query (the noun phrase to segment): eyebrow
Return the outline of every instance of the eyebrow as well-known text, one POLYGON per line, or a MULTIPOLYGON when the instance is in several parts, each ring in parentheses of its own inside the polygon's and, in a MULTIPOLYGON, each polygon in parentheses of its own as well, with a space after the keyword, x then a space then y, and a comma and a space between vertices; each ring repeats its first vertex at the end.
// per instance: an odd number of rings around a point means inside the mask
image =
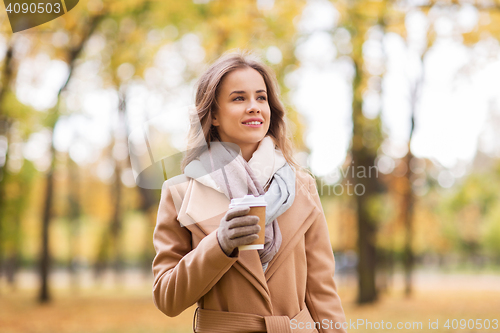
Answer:
MULTIPOLYGON (((239 94, 243 94, 247 92, 244 91, 234 91, 230 93, 229 96, 234 93, 239 94)), ((262 90, 257 90, 256 93, 260 93, 263 92, 267 94, 267 92, 265 90, 261 89, 262 90)))

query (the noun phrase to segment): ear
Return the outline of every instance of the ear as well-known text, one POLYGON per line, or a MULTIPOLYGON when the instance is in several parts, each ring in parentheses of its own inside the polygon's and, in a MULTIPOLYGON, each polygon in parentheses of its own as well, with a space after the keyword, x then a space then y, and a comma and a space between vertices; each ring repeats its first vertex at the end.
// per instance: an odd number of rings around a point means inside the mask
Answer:
POLYGON ((214 126, 218 126, 220 125, 216 115, 212 115, 212 125, 214 126))

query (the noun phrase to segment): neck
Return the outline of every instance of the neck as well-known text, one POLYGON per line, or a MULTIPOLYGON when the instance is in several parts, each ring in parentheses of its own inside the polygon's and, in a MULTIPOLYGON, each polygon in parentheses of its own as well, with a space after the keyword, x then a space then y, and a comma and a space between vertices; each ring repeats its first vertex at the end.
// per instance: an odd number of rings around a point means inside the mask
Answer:
POLYGON ((255 144, 239 145, 243 158, 248 162, 251 158, 254 152, 257 150, 259 143, 253 143, 255 144))

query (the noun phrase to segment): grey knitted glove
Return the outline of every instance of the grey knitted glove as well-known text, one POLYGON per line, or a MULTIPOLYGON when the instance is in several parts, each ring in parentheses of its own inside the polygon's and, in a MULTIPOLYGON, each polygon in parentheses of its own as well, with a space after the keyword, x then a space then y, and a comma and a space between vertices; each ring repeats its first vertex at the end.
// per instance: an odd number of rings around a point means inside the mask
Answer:
POLYGON ((229 209, 221 221, 217 233, 217 238, 222 250, 230 257, 236 247, 249 244, 258 239, 257 233, 261 230, 260 226, 258 225, 259 217, 252 215, 245 215, 250 211, 250 207, 240 206, 229 209))

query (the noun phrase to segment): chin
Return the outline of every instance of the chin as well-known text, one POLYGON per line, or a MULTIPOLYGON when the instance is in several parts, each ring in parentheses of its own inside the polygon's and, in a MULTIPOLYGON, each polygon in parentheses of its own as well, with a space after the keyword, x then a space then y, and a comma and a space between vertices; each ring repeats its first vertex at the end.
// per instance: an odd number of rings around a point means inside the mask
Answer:
POLYGON ((249 140, 248 139, 249 143, 258 143, 264 139, 265 135, 261 135, 263 136, 258 136, 254 137, 249 140))

